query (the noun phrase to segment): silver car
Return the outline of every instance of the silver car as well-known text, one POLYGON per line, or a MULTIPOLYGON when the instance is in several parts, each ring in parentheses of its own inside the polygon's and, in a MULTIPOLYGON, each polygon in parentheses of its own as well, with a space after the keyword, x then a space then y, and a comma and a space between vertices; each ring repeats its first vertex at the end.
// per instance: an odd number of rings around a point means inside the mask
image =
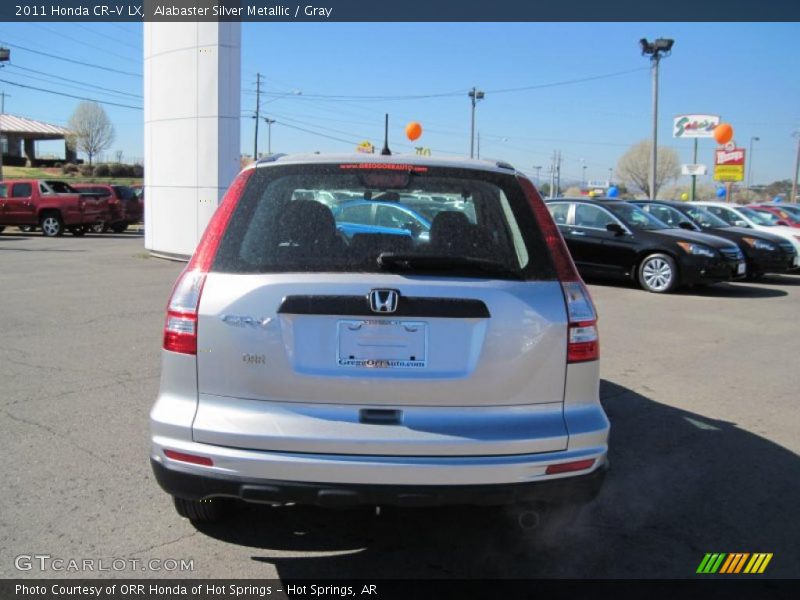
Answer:
POLYGON ((588 502, 597 494, 606 472, 609 422, 599 402, 599 346, 594 305, 541 198, 529 180, 506 163, 396 156, 312 156, 271 157, 244 170, 232 184, 171 295, 164 330, 160 392, 151 413, 152 445, 151 460, 157 481, 173 497, 178 514, 196 521, 218 519, 227 498, 273 505, 292 502, 326 506, 375 505, 501 504, 532 501, 555 504, 588 502), (425 241, 397 223, 390 225, 368 203, 401 202, 408 197, 457 197, 461 201, 437 212, 425 241), (345 235, 329 207, 296 191, 343 191, 366 202, 365 218, 345 235))

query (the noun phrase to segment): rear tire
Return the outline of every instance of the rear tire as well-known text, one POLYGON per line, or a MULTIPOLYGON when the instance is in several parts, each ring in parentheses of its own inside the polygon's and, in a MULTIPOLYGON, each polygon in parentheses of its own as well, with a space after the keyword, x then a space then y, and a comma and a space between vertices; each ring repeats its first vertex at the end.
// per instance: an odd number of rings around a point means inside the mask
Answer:
POLYGON ((103 221, 99 221, 94 223, 91 227, 91 231, 94 233, 100 234, 108 230, 107 226, 106 225, 103 221))
POLYGON ((218 520, 224 515, 224 500, 218 498, 214 498, 201 500, 188 500, 181 498, 173 497, 174 506, 179 515, 194 522, 213 522, 218 520))
POLYGON ((125 223, 119 223, 118 224, 114 224, 111 228, 114 233, 122 233, 127 230, 129 224, 125 223))
POLYGON ((53 237, 62 236, 64 232, 63 222, 59 214, 51 212, 43 215, 41 219, 40 225, 43 235, 47 237, 53 237))
POLYGON ((655 253, 647 256, 641 261, 637 270, 638 280, 641 287, 645 290, 654 293, 667 293, 672 291, 679 285, 679 279, 677 266, 673 258, 668 255, 661 253, 655 253))

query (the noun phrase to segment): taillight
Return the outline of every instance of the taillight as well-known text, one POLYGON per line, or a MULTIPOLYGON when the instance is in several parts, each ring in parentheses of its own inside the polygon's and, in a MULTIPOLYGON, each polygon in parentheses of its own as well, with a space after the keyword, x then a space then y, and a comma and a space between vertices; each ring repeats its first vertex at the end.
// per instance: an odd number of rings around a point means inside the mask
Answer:
POLYGON ((558 279, 562 282, 573 281, 581 281, 580 277, 559 230, 543 201, 531 182, 526 177, 518 177, 519 182, 534 212, 539 228, 542 233, 551 255, 558 279))
POLYGON ((181 275, 176 284, 169 302, 164 332, 163 349, 184 354, 196 355, 197 349, 197 318, 200 299, 206 276, 204 272, 187 270, 181 275))
POLYGON ((168 306, 163 339, 163 349, 184 354, 197 355, 198 313, 200 300, 207 273, 211 266, 222 236, 252 171, 250 169, 241 173, 229 188, 217 210, 212 217, 191 260, 175 284, 168 306))
POLYGON ((567 363, 587 362, 599 359, 599 338, 597 328, 597 315, 590 295, 579 275, 563 239, 545 204, 532 184, 527 178, 517 177, 534 212, 538 224, 550 252, 557 276, 561 283, 565 299, 568 317, 567 363))
POLYGON ((597 360, 599 356, 599 339, 597 327, 597 315, 588 291, 581 281, 575 282, 562 282, 562 288, 564 293, 569 321, 568 326, 567 363, 576 363, 597 360))

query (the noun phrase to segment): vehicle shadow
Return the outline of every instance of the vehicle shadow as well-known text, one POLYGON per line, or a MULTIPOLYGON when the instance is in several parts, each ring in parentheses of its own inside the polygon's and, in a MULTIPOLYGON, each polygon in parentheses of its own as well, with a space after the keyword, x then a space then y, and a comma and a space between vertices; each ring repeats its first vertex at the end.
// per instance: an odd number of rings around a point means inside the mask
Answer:
POLYGON ((757 280, 757 283, 767 285, 777 285, 800 286, 800 271, 796 274, 773 274, 767 275, 757 280))
POLYGON ((706 552, 771 552, 775 554, 765 577, 795 577, 800 560, 796 506, 800 493, 800 456, 729 422, 666 406, 610 381, 601 382, 601 397, 612 423, 611 468, 601 495, 570 521, 550 520, 545 526, 527 530, 519 524, 519 512, 513 508, 383 509, 378 517, 374 509, 334 510, 305 507, 242 506, 225 522, 197 525, 198 531, 225 542, 253 548, 253 576, 259 576, 258 564, 271 564, 281 579, 338 578, 525 578, 548 577, 608 578, 692 578, 706 552))
POLYGON ((772 298, 783 297, 789 295, 786 291, 778 289, 758 286, 745 283, 736 282, 734 283, 719 283, 706 286, 682 287, 677 290, 677 294, 685 296, 690 296, 728 298, 772 298))

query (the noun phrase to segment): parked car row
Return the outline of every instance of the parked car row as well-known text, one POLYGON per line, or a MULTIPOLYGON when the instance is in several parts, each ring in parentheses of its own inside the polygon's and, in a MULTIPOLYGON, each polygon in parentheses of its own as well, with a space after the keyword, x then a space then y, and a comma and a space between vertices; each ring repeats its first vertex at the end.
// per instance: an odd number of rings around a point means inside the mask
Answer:
POLYGON ((143 214, 143 199, 130 186, 110 184, 70 184, 56 180, 17 179, 0 181, 0 233, 8 226, 15 226, 24 231, 32 231, 38 228, 47 237, 61 236, 67 230, 77 237, 91 231, 98 233, 109 231, 120 233, 126 230, 130 224, 141 222, 143 214))
POLYGON ((558 198, 546 202, 579 270, 586 275, 632 278, 645 290, 657 293, 671 292, 682 285, 697 285, 759 277, 767 273, 788 273, 800 270, 800 231, 770 222, 755 209, 712 202, 687 203, 662 201, 638 201, 630 202, 608 199, 558 198))

